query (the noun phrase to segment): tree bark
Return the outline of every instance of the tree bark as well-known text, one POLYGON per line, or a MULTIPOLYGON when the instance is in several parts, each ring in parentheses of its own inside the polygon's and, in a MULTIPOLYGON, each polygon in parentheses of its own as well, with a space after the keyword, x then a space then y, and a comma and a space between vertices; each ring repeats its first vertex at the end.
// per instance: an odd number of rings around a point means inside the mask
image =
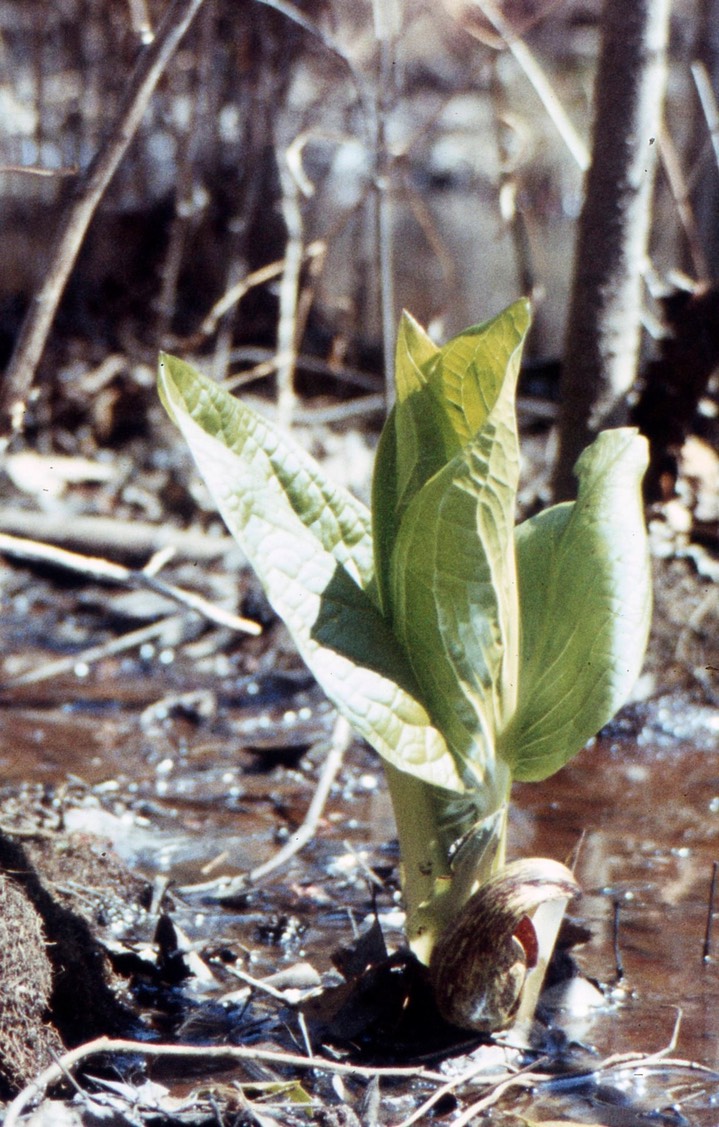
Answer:
POLYGON ((585 197, 578 228, 561 389, 558 456, 554 477, 555 499, 562 500, 574 494, 572 469, 578 455, 599 430, 626 421, 627 395, 635 379, 641 332, 642 279, 648 244, 658 132, 666 82, 666 48, 671 0, 605 0, 602 19, 602 43, 595 85, 595 114, 592 143, 592 161, 586 178, 585 197))

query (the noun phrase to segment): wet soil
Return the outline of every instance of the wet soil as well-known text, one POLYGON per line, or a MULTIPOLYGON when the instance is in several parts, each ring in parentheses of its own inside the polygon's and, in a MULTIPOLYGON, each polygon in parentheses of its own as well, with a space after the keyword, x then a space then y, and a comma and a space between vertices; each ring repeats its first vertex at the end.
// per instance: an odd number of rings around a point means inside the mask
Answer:
MULTIPOLYGON (((52 1054, 104 1032, 144 1040, 306 1051, 297 1004, 322 986, 341 984, 333 953, 379 922, 390 953, 403 950, 397 842, 381 765, 366 745, 351 743, 309 844, 274 872, 256 875, 298 833, 321 777, 335 718, 253 581, 223 548, 211 562, 185 548, 161 572, 168 581, 200 592, 262 623, 263 635, 255 638, 211 625, 146 591, 122 591, 44 565, 0 564, 0 634, 4 643, 0 683, 0 895, 13 898, 0 966, 3 983, 36 983, 26 1036, 6 1006, 18 1049, 0 1077, 7 1096, 48 1063, 52 1054), (90 660, 86 651, 163 616, 164 623, 127 651, 90 660)), ((305 1022, 314 1052, 371 1057, 378 1063, 410 1059, 457 1077, 484 1052, 495 1072, 542 1056, 539 1081, 507 1092, 493 1113, 510 1126, 559 1119, 626 1127, 652 1122, 716 1127, 719 1103, 719 934, 705 957, 710 880, 719 852, 717 589, 709 553, 696 560, 669 517, 656 514, 664 557, 656 563, 657 615, 637 700, 578 757, 550 781, 514 788, 509 855, 566 859, 579 847, 576 872, 585 894, 570 909, 582 940, 545 996, 531 1051, 476 1046, 443 1030, 414 981, 403 1027, 373 1019, 377 999, 406 989, 401 956, 335 1024, 308 1002, 305 1022), (668 1046, 680 1011, 682 1025, 670 1056, 715 1072, 662 1063, 600 1069, 612 1054, 652 1054, 668 1046)), ((132 1063, 109 1062, 132 1095, 148 1075, 188 1104, 179 1120, 172 1111, 121 1113, 119 1122, 204 1124, 218 1119, 197 1093, 210 1090, 227 1123, 257 1121, 256 1091, 240 1098, 231 1084, 296 1079, 293 1069, 223 1062, 132 1063)), ((377 1108, 367 1081, 299 1075, 317 1121, 397 1125, 438 1085, 383 1079, 377 1108)), ((152 548, 129 548, 120 532, 139 528, 110 484, 83 497, 94 514, 112 512, 118 536, 110 546, 68 544, 142 566, 152 548)), ((528 509, 542 493, 544 442, 525 435, 528 509)), ((480 1093, 470 1085, 438 1105, 437 1116, 451 1123, 480 1093)), ((171 459, 146 493, 166 497, 179 469, 171 459)), ((275 1122, 306 1122, 306 1115, 282 1105, 275 1122)), ((71 1093, 56 1089, 49 1122, 71 1093)), ((68 528, 80 493, 63 500, 68 528)), ((356 463, 359 437, 346 457, 338 468, 356 463)), ((360 445, 369 466, 372 443, 364 435, 360 445)), ((197 527, 193 544, 213 541, 197 527)), ((96 1077, 102 1062, 91 1061, 86 1072, 96 1077)))
MULTIPOLYGON (((8 687, 0 697, 0 829, 15 850, 4 858, 11 877, 21 853, 60 908, 81 919, 117 1009, 105 1011, 106 1029, 128 1035, 295 1047, 300 1034, 293 1006, 248 988, 242 974, 259 980, 307 963, 325 982, 338 980, 331 953, 378 918, 390 948, 402 947, 395 830, 379 762, 364 745, 352 744, 311 843, 279 870, 222 900, 212 880, 246 874, 271 858, 299 827, 315 790, 332 725, 333 714, 274 626, 261 646, 252 640, 198 657, 198 641, 144 647, 140 655, 115 657, 39 683, 8 687)), ((571 764, 548 782, 515 787, 510 834, 510 854, 567 858, 581 841, 576 871, 585 893, 571 910, 590 936, 573 954, 588 983, 570 993, 566 983, 549 990, 544 1013, 562 1060, 587 1061, 584 1078, 547 1080, 530 1093, 513 1093, 501 1106, 510 1115, 638 1124, 650 1113, 656 1122, 715 1124, 718 1078, 671 1067, 631 1070, 602 1083, 591 1070, 611 1053, 652 1053, 668 1045, 680 1011, 680 1036, 671 1056, 719 1070, 719 956, 704 958, 712 863, 719 858, 719 721, 712 705, 677 689, 630 706, 571 764)), ((387 1090, 381 1121, 395 1122, 417 1105, 417 1094, 387 1090)), ((193 1068, 163 1074, 175 1092, 212 1079, 193 1068)), ((25 632, 25 645, 38 665, 56 655, 42 647, 48 624, 43 617, 35 637, 25 632)), ((54 615, 61 624, 76 609, 73 590, 54 589, 54 615)), ((60 1029, 65 1045, 103 1031, 94 1018, 85 1030, 60 1029)))

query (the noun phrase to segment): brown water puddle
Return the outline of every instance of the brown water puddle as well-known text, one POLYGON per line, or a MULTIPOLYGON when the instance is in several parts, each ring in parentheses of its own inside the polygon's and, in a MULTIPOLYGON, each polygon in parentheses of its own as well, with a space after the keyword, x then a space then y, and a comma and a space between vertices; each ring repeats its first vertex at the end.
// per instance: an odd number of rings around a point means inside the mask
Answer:
MULTIPOLYGON (((323 759, 315 741, 330 730, 331 712, 316 690, 300 672, 284 679, 200 677, 176 664, 160 673, 124 659, 82 679, 71 677, 17 691, 1 705, 0 761, 5 798, 66 787, 65 826, 108 837, 130 865, 147 875, 164 874, 182 886, 243 872, 268 859, 302 821, 323 759), (181 696, 188 682, 194 695, 181 696)), ((592 939, 577 955, 583 971, 607 986, 606 1005, 590 1012, 564 1013, 559 1019, 569 1039, 585 1044, 593 1061, 616 1052, 659 1050, 670 1041, 679 1006, 682 1018, 678 1044, 672 1055, 719 1068, 719 934, 716 940, 717 960, 702 961, 712 862, 719 857, 719 727, 711 711, 678 701, 653 702, 607 733, 552 780, 515 787, 509 852, 566 859, 584 833, 577 873, 585 892, 573 913, 591 928, 592 939), (614 932, 617 908, 622 980, 616 974, 614 932)), ((393 894, 397 871, 392 816, 379 764, 367 749, 353 744, 312 844, 238 906, 224 909, 188 892, 175 916, 189 937, 238 944, 252 952, 253 974, 260 976, 305 957, 325 972, 331 950, 351 937, 352 928, 373 916, 367 866, 391 883, 376 901, 391 943, 401 942, 400 920, 393 894)), ((659 1122, 717 1123, 716 1083, 668 1073, 612 1086, 606 1100, 626 1111, 600 1123, 639 1124, 636 1116, 677 1106, 676 1118, 659 1122)), ((518 1101, 534 1113, 582 1115, 597 1105, 597 1084, 539 1091, 518 1101)))

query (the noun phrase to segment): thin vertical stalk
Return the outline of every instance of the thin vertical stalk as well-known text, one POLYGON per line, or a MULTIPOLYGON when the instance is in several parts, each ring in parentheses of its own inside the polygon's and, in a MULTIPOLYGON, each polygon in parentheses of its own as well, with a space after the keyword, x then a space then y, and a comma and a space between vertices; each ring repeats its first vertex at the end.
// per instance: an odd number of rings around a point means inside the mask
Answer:
MULTIPOLYGON (((719 169, 719 112, 716 93, 719 89, 719 0, 697 0, 695 22, 692 73, 700 103, 701 113, 694 112, 690 151, 694 158, 694 166, 698 170, 701 164, 701 154, 705 151, 708 128, 716 164, 719 169)), ((719 276, 719 231, 716 219, 719 205, 719 178, 705 165, 693 195, 694 205, 704 251, 709 262, 710 274, 715 277, 719 276)))
POLYGON ((286 153, 278 151, 276 155, 281 188, 281 209, 287 236, 283 269, 279 292, 279 316, 277 338, 277 399, 278 421, 281 427, 290 427, 295 404, 294 376, 298 350, 298 309, 301 269, 304 256, 304 227, 299 188, 288 162, 286 153))
POLYGON ((156 333, 159 340, 164 342, 171 327, 177 303, 177 294, 187 237, 202 205, 198 209, 196 161, 199 139, 208 117, 208 83, 212 62, 212 50, 214 34, 214 14, 212 0, 208 1, 199 24, 193 70, 189 78, 191 107, 185 124, 179 128, 176 135, 178 155, 173 217, 160 275, 161 282, 156 307, 156 333))
POLYGON ((391 157, 387 143, 387 118, 395 98, 394 59, 396 42, 397 0, 372 0, 375 34, 378 50, 377 78, 374 105, 374 168, 372 202, 374 235, 376 248, 383 359, 387 402, 391 403, 394 393, 395 284, 394 280, 391 184, 391 157))
POLYGON ((151 96, 180 42, 204 0, 172 0, 158 28, 154 41, 141 52, 132 75, 114 127, 79 183, 76 196, 59 230, 51 250, 45 279, 35 295, 26 316, 0 391, 0 448, 6 446, 10 436, 22 432, 27 402, 37 365, 42 355, 53 320, 91 219, 113 176, 137 131, 151 96))

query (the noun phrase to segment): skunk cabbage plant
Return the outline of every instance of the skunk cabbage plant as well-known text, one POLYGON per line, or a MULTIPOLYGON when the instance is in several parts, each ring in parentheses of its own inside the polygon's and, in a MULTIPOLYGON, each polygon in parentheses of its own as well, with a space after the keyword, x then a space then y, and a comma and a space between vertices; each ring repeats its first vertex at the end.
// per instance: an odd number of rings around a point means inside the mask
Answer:
MULTIPOLYGON (((396 401, 382 431, 375 462, 371 512, 347 490, 328 480, 318 463, 264 417, 180 360, 162 354, 158 381, 163 404, 182 433, 229 529, 236 537, 303 658, 333 704, 384 759, 397 823, 409 944, 440 985, 446 978, 432 961, 432 950, 445 932, 439 952, 464 936, 460 915, 467 907, 480 919, 485 901, 515 904, 515 924, 501 925, 531 968, 522 922, 541 899, 518 891, 517 881, 565 902, 576 886, 568 870, 547 861, 547 873, 505 864, 504 846, 511 781, 544 779, 565 764, 620 708, 640 671, 650 620, 650 574, 640 486, 647 459, 646 441, 630 428, 603 431, 577 461, 578 500, 547 509, 515 527, 515 505, 520 466, 515 399, 521 352, 531 317, 524 299, 487 323, 466 330, 439 349, 407 313, 399 326, 396 362, 396 401)), ((471 1025, 483 1029, 505 1024, 518 1003, 514 997, 471 1025)))

